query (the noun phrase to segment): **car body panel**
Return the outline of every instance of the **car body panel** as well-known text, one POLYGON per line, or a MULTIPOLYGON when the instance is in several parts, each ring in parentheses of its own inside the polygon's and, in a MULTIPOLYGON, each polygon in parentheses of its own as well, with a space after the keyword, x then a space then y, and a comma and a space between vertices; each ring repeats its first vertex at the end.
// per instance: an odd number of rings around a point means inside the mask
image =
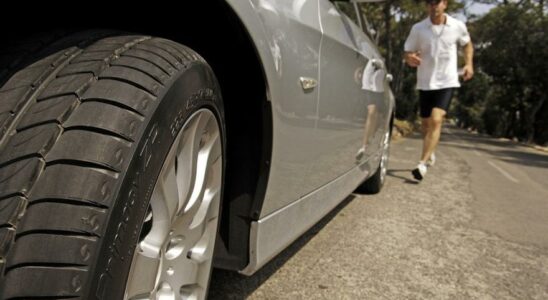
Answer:
POLYGON ((250 253, 250 262, 248 266, 239 273, 246 275, 251 275, 265 264, 277 254, 287 247, 292 242, 306 231, 332 210, 342 201, 348 197, 350 191, 354 190, 368 174, 368 167, 362 164, 360 167, 354 168, 342 176, 333 181, 303 198, 296 201, 287 207, 257 221, 252 222, 251 229, 250 244, 251 248, 250 253))
POLYGON ((262 61, 272 108, 273 135, 270 171, 264 202, 258 220, 252 220, 251 227, 248 266, 240 272, 249 276, 329 212, 377 169, 380 159, 382 138, 387 131, 394 102, 390 95, 384 64, 371 40, 330 2, 326 0, 227 0, 248 31, 262 61), (364 142, 364 130, 369 118, 371 131, 367 138, 367 156, 357 159, 356 154, 364 142), (318 86, 308 90, 303 89, 299 80, 302 76, 318 81, 318 86))
MULTIPOLYGON (((319 1, 320 20, 322 24, 323 36, 320 52, 320 93, 318 109, 318 123, 315 130, 316 137, 322 143, 318 148, 322 153, 311 172, 319 182, 328 182, 355 167, 361 160, 356 159, 356 155, 363 144, 364 128, 368 117, 367 110, 368 106, 382 101, 382 96, 377 93, 366 93, 362 88, 361 76, 365 66, 369 60, 380 58, 375 49, 369 46, 371 42, 367 40, 361 29, 343 14, 331 3, 327 1, 319 1)), ((371 124, 373 128, 377 124, 371 124)))
POLYGON ((273 115, 273 138, 269 180, 260 217, 266 216, 286 206, 325 184, 308 176, 311 170, 318 160, 320 143, 312 134, 317 122, 318 89, 304 90, 300 83, 301 77, 319 80, 319 50, 322 37, 318 12, 318 0, 253 0, 251 1, 228 1, 244 23, 257 47, 260 58, 267 57, 265 69, 273 115))

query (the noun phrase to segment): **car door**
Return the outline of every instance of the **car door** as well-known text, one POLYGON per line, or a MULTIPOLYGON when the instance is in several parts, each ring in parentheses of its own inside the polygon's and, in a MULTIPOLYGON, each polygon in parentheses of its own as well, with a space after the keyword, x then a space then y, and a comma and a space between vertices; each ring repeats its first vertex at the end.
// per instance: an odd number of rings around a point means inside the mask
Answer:
POLYGON ((319 173, 323 170, 332 170, 328 172, 323 172, 320 179, 326 182, 339 176, 365 161, 369 160, 376 161, 382 133, 379 125, 384 123, 382 112, 386 110, 385 93, 384 87, 386 74, 383 62, 374 44, 358 25, 357 13, 353 4, 347 1, 334 1, 320 0, 319 7, 320 20, 323 32, 320 48, 320 80, 317 129, 322 155, 315 165, 314 173, 319 173))
POLYGON ((272 161, 268 187, 260 217, 268 215, 286 206, 317 188, 321 183, 310 176, 310 170, 317 160, 316 151, 318 145, 313 133, 317 117, 318 89, 314 84, 319 78, 319 50, 322 36, 318 12, 318 0, 251 0, 264 25, 265 36, 269 36, 268 45, 275 64, 276 78, 271 78, 269 88, 272 100, 273 122, 273 140, 272 161))

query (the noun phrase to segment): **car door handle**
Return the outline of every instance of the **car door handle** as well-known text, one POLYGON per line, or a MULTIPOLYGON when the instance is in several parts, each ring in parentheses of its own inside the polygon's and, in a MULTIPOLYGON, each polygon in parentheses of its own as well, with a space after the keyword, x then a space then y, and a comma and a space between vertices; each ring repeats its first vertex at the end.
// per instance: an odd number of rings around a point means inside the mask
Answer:
POLYGON ((308 91, 307 92, 313 89, 317 86, 318 83, 316 79, 311 78, 307 77, 300 77, 299 79, 302 87, 304 91, 308 91))

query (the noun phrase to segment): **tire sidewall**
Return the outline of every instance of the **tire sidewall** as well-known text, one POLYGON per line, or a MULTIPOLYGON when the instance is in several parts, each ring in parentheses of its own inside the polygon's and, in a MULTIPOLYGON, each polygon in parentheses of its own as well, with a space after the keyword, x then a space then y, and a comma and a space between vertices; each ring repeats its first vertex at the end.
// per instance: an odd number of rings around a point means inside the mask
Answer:
MULTIPOLYGON (((211 110, 217 119, 220 129, 223 157, 225 157, 225 125, 223 106, 219 87, 211 68, 202 60, 196 60, 184 66, 180 72, 165 88, 156 101, 158 102, 155 111, 147 121, 128 168, 123 175, 114 206, 110 214, 102 244, 98 253, 95 268, 91 273, 93 277, 88 294, 90 299, 123 299, 127 280, 136 244, 138 240, 153 190, 167 155, 177 135, 185 123, 194 112, 204 108, 211 110)), ((222 179, 224 183, 224 159, 222 179)))

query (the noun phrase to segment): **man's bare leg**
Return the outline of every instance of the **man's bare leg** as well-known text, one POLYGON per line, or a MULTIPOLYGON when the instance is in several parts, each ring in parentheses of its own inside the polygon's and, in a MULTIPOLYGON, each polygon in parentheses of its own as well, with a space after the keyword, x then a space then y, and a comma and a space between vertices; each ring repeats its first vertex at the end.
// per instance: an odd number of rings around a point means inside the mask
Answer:
POLYGON ((440 138, 443 121, 446 113, 443 109, 437 108, 433 108, 430 118, 422 118, 422 126, 424 138, 423 145, 423 149, 421 159, 416 169, 412 170, 412 173, 415 179, 422 180, 427 171, 426 161, 427 161, 435 150, 440 138))
POLYGON ((427 124, 426 132, 424 135, 423 152, 422 150, 421 162, 425 162, 429 159, 431 155, 435 150, 439 142, 441 134, 441 130, 443 122, 446 112, 442 109, 434 107, 431 116, 428 118, 423 120, 427 120, 427 124))

